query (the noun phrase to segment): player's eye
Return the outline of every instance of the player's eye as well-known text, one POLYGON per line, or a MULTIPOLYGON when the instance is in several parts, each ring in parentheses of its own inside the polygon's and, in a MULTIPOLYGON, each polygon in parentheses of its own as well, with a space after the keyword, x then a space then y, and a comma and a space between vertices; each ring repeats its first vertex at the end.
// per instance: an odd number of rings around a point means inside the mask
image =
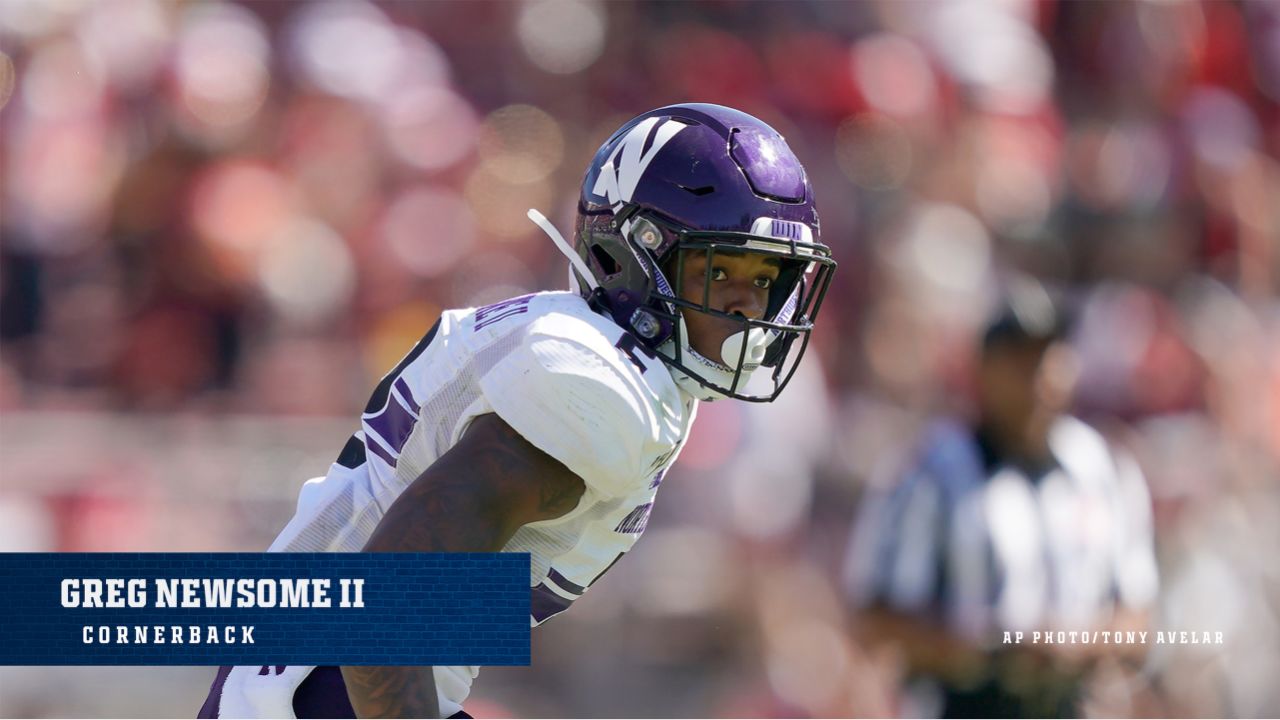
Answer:
POLYGON ((717 267, 713 267, 711 271, 712 280, 719 281, 727 280, 728 278, 727 272, 723 268, 717 267))
POLYGON ((755 279, 754 283, 756 287, 763 289, 767 289, 771 288, 774 281, 772 277, 766 276, 760 276, 755 279))

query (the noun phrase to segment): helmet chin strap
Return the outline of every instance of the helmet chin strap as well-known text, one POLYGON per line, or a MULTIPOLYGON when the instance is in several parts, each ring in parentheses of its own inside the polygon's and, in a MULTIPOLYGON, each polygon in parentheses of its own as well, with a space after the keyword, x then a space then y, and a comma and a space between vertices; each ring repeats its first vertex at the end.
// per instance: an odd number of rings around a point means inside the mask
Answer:
MULTIPOLYGON (((569 261, 572 267, 585 281, 588 285, 588 290, 593 291, 597 289, 598 283, 590 269, 582 259, 573 249, 551 222, 539 211, 531 208, 527 213, 527 217, 540 227, 551 239, 558 249, 569 261)), ((569 280, 574 283, 573 272, 569 280)))
MULTIPOLYGON (((735 333, 725 340, 721 349, 721 357, 730 362, 718 362, 699 353, 689 345, 687 326, 682 315, 679 319, 680 357, 692 359, 684 364, 699 375, 694 377, 678 368, 670 367, 671 375, 679 387, 700 400, 711 401, 728 397, 721 392, 705 385, 702 381, 726 388, 733 385, 735 372, 733 367, 737 362, 745 339, 747 347, 738 383, 739 388, 745 385, 759 365, 772 338, 763 329, 753 328, 735 333)), ((660 351, 674 358, 674 337, 660 347, 660 351)))
MULTIPOLYGON (((712 401, 725 398, 724 394, 704 384, 696 378, 676 367, 669 367, 670 372, 673 379, 679 387, 690 395, 702 401, 712 401)), ((715 364, 690 349, 683 350, 685 358, 692 357, 697 365, 703 368, 700 375, 703 379, 725 387, 732 383, 732 373, 727 373, 715 367, 715 364), (723 374, 725 377, 716 377, 723 374)), ((669 340, 663 345, 662 351, 669 354, 675 340, 669 340)), ((750 374, 743 372, 743 379, 747 378, 750 374)))

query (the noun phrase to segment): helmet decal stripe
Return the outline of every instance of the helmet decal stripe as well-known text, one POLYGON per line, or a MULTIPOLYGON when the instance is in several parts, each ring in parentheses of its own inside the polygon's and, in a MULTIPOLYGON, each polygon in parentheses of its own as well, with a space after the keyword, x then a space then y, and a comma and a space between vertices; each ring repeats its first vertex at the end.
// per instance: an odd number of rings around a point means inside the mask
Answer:
POLYGON ((799 224, 780 221, 776 219, 772 221, 772 234, 776 237, 783 237, 798 241, 802 240, 799 224))
POLYGON ((805 254, 812 254, 811 250, 805 246, 813 244, 813 230, 803 223, 766 217, 760 217, 755 219, 751 229, 752 234, 783 240, 794 241, 802 245, 797 250, 805 254))
POLYGON ((606 197, 611 206, 622 202, 629 202, 645 170, 665 144, 686 126, 681 123, 653 117, 646 119, 635 126, 618 145, 601 168, 592 192, 596 195, 606 197), (656 125, 657 131, 649 148, 645 151, 645 142, 656 125))

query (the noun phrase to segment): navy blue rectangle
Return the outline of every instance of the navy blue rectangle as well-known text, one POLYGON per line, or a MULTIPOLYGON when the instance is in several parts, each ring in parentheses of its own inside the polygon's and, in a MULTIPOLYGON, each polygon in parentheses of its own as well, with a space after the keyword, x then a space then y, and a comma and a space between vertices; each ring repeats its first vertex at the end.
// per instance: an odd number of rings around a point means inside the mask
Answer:
POLYGON ((529 665, 530 560, 527 553, 434 554, 407 553, 0 553, 0 665, 529 665), (240 579, 329 578, 331 608, 158 608, 157 578, 240 579), (62 582, 66 578, 145 579, 146 606, 136 608, 63 607, 62 582), (363 607, 340 607, 340 578, 363 579, 363 607), (244 626, 252 626, 252 644, 224 642, 230 637, 240 637, 244 626), (165 644, 154 643, 154 626, 164 627, 165 644), (220 643, 208 643, 207 627, 218 628, 220 643), (148 627, 146 644, 135 643, 139 626, 148 627), (183 628, 181 645, 170 642, 174 626, 183 628), (192 625, 201 629, 200 643, 190 643, 192 625), (120 644, 118 627, 125 627, 129 642, 120 644), (102 627, 109 628, 109 643, 99 642, 102 627), (85 642, 85 628, 90 628, 91 642, 85 642))

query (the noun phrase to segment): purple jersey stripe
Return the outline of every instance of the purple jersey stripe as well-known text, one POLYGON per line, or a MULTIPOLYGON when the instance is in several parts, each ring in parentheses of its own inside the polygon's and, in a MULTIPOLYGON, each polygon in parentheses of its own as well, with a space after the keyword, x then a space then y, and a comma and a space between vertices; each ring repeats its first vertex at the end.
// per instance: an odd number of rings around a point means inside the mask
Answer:
POLYGON ((377 434, 394 453, 399 453, 410 435, 417 420, 416 412, 411 412, 392 396, 388 400, 387 407, 380 413, 374 416, 365 418, 365 425, 377 434))
POLYGON ((641 533, 645 530, 652 506, 652 502, 637 507, 628 514, 619 524, 615 529, 615 532, 626 534, 634 534, 641 533))
POLYGON ((578 595, 585 593, 586 588, 571 581, 566 578, 554 568, 551 568, 548 575, 548 579, 553 582, 562 589, 578 595))
POLYGON ((473 332, 477 332, 488 326, 508 317, 528 312, 528 305, 535 295, 534 293, 509 299, 492 305, 479 308, 475 311, 473 332))
POLYGON ((405 401, 408 406, 411 413, 415 415, 419 412, 420 406, 416 401, 413 396, 406 381, 402 377, 395 382, 394 387, 399 391, 401 396, 405 401))
POLYGON ((566 610, 573 601, 559 595, 544 584, 531 588, 531 615, 538 624, 550 617, 566 610))
POLYGON ((208 695, 197 716, 201 719, 211 719, 220 717, 220 702, 226 679, 233 666, 221 666, 218 671, 212 684, 208 695))
POLYGON ((438 320, 428 332, 400 362, 386 375, 382 379, 372 394, 364 410, 365 414, 370 414, 385 406, 394 378, 398 377, 411 363, 415 361, 432 342, 440 324, 438 320))
POLYGON ((372 436, 366 436, 366 447, 374 452, 378 456, 384 460, 387 464, 393 467, 396 465, 396 457, 389 451, 385 448, 372 436))

